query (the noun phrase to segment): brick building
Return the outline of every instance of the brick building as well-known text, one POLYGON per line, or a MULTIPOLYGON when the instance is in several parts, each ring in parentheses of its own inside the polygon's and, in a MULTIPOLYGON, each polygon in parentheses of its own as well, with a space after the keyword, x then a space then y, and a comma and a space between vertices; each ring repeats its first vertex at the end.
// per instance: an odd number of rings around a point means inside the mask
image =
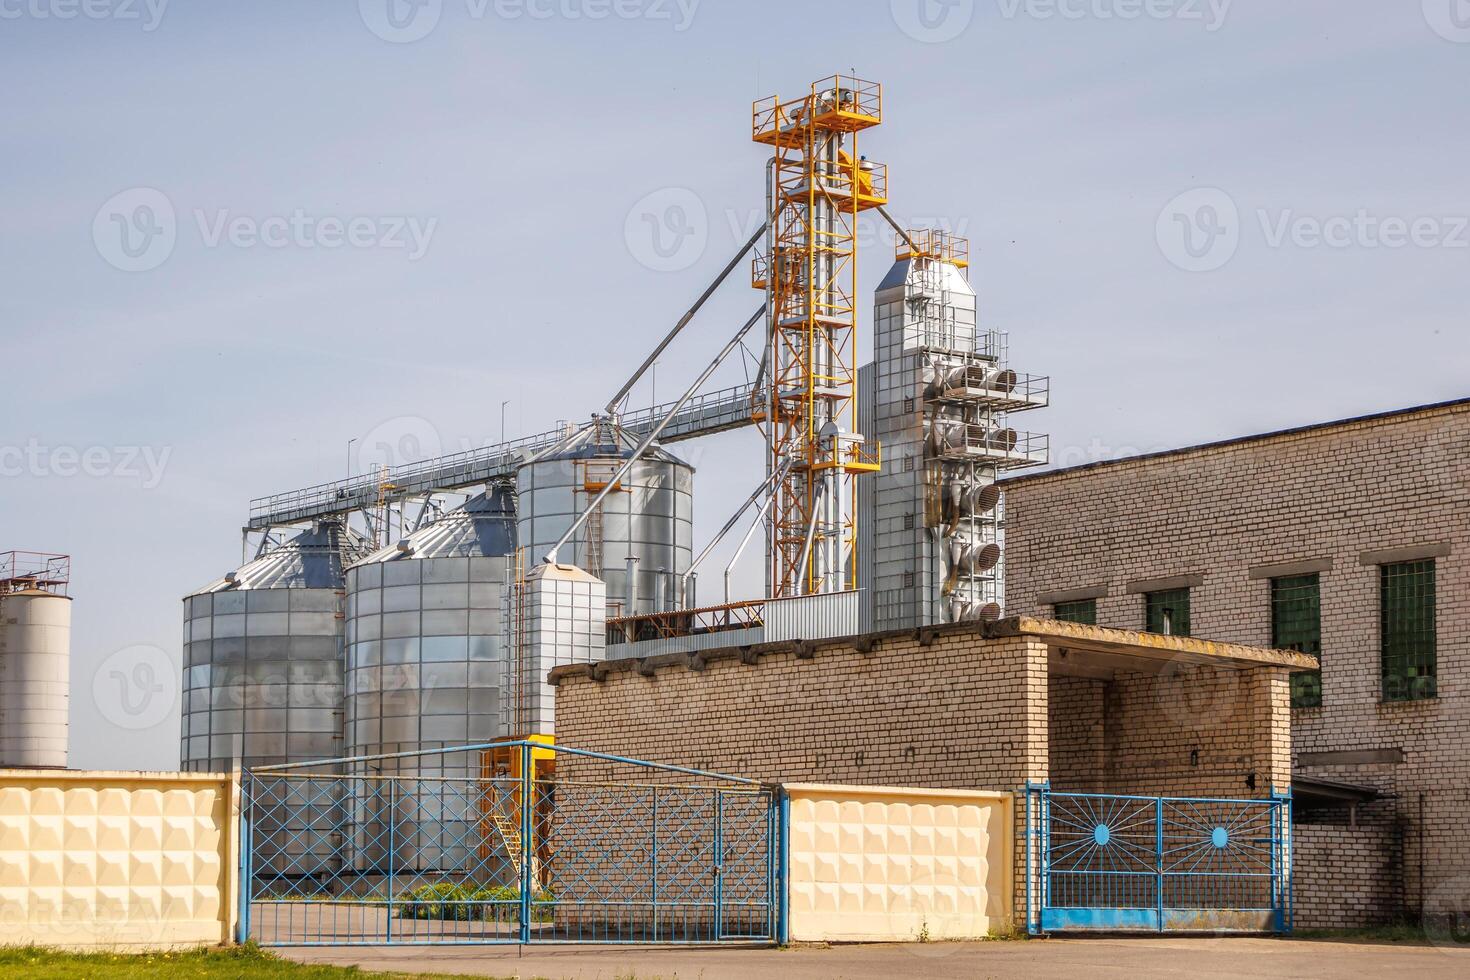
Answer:
MULTIPOLYGON (((1298 675, 1292 682, 1293 781, 1297 798, 1298 918, 1314 925, 1347 925, 1436 909, 1436 895, 1464 890, 1470 868, 1470 399, 1007 480, 1007 613, 1320 653, 1321 674, 1298 675)), ((1230 704, 1207 696, 1180 712, 1202 734, 1229 714, 1230 704)), ((1070 724, 1084 725, 1097 695, 1080 691, 1070 724)))
MULTIPOLYGON (((771 782, 815 782, 1014 792, 1039 782, 1107 793, 1259 798, 1290 784, 1289 688, 1291 675, 1316 663, 1309 655, 1019 618, 990 624, 969 623, 814 642, 792 641, 561 667, 550 673, 556 692, 558 740, 581 749, 721 772, 771 782), (1172 707, 1203 703, 1222 709, 1209 732, 1196 732, 1191 712, 1172 707)), ((571 758, 558 774, 583 779, 613 778, 608 762, 571 758)), ((1014 919, 1019 924, 1026 908, 1025 855, 1020 836, 1016 837, 1014 919)))

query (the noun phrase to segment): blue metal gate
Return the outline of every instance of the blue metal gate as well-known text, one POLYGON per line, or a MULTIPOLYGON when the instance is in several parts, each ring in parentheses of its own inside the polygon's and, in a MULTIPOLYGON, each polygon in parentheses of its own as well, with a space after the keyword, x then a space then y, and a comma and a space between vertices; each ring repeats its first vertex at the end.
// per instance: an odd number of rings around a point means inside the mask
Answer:
POLYGON ((777 934, 778 803, 774 792, 749 780, 532 742, 514 742, 252 769, 244 775, 240 937, 269 945, 334 945, 592 943, 771 943, 777 934))
POLYGON ((1284 795, 1261 800, 1197 799, 1061 793, 1034 786, 1028 790, 1026 863, 1028 928, 1033 934, 1057 931, 1214 931, 1287 933, 1291 928, 1291 896, 1289 859, 1290 799, 1284 795))

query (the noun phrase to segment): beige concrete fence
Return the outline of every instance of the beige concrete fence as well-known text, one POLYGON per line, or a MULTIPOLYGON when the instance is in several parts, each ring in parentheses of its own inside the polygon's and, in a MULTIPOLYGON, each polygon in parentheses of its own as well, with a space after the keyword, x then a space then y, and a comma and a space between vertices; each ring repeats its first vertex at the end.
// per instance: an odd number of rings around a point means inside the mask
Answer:
POLYGON ((1013 795, 1006 793, 855 786, 786 785, 789 796, 789 934, 791 941, 903 941, 977 938, 1013 929, 1015 824, 1013 795))
POLYGON ((218 774, 0 770, 0 944, 125 950, 193 947, 231 942, 238 916, 239 818, 239 778, 218 774))

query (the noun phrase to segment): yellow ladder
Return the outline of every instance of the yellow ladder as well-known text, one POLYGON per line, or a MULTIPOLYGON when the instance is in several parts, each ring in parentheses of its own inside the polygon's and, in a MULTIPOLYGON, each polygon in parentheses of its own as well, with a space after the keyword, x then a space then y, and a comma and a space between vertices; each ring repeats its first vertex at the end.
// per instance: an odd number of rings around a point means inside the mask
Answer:
MULTIPOLYGON (((494 825, 502 840, 516 874, 518 885, 522 877, 521 857, 523 849, 522 836, 517 822, 502 814, 497 814, 492 817, 494 825)), ((539 888, 540 871, 538 862, 533 854, 532 859, 532 880, 531 885, 533 890, 539 888)))

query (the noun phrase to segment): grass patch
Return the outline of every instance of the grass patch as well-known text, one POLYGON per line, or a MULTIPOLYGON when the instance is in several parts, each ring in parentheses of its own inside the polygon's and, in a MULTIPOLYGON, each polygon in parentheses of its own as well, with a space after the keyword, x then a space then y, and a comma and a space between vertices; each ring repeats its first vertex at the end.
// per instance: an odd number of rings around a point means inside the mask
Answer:
POLYGON ((1429 938, 1424 928, 1418 924, 1400 923, 1380 926, 1346 929, 1295 929, 1289 938, 1299 940, 1368 943, 1372 944, 1429 945, 1429 938))
MULTIPOLYGON (((272 980, 404 980, 407 974, 364 972, 357 968, 299 964, 284 960, 251 944, 239 947, 162 953, 129 954, 125 953, 67 953, 35 947, 0 947, 0 976, 29 980, 74 980, 81 978, 105 980, 272 980)), ((420 980, 438 975, 416 974, 420 980)))
MULTIPOLYGON (((419 887, 398 897, 395 909, 396 917, 423 920, 520 922, 520 892, 516 889, 504 886, 481 886, 470 883, 440 882, 419 887)), ((532 906, 532 921, 549 922, 553 920, 553 911, 547 907, 532 906)), ((534 902, 549 902, 554 899, 550 891, 543 891, 533 894, 534 902)))

